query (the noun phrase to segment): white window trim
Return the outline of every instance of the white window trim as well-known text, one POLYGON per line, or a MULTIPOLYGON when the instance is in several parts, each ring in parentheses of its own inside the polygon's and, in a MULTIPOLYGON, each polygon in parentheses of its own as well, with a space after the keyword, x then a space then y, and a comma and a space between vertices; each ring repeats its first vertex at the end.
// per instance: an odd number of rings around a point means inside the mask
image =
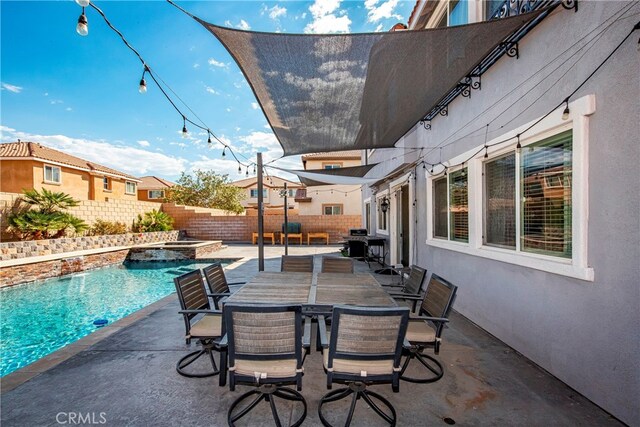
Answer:
POLYGON ((59 166, 57 166, 49 164, 44 164, 43 167, 43 181, 48 184, 62 185, 62 168, 59 166), (59 174, 60 180, 58 181, 47 180, 46 177, 46 167, 56 168, 59 170, 59 174))
MULTIPOLYGON (((484 211, 483 207, 484 183, 482 173, 485 160, 483 151, 467 163, 469 180, 469 244, 434 238, 432 220, 427 221, 427 245, 481 257, 574 278, 590 282, 594 282, 594 270, 588 264, 588 159, 589 137, 589 116, 596 111, 595 95, 588 95, 569 103, 571 114, 569 120, 561 120, 564 105, 545 118, 531 130, 521 137, 521 146, 526 146, 567 130, 572 130, 572 258, 568 259, 489 246, 483 244, 484 211)), ((538 120, 537 119, 487 142, 487 145, 509 138, 514 138, 513 143, 488 148, 489 158, 485 161, 490 161, 515 149, 516 142, 515 137, 538 120)), ((432 218, 433 200, 432 182, 443 174, 431 176, 427 173, 427 212, 432 218)), ((479 150, 480 145, 448 161, 449 165, 460 163, 479 150)))
POLYGON ((389 194, 390 196, 389 190, 385 190, 375 195, 376 201, 375 207, 376 209, 376 234, 388 236, 389 235, 390 221, 390 206, 386 213, 386 217, 387 223, 386 225, 387 229, 385 230, 379 228, 378 216, 378 212, 380 208, 381 199, 385 197, 389 198, 389 194))
MULTIPOLYGON (((368 202, 369 206, 369 227, 371 228, 372 223, 371 219, 371 215, 373 206, 372 199, 373 198, 369 197, 365 199, 364 199, 362 204, 363 228, 366 228, 366 205, 368 202)), ((372 230, 368 230, 369 233, 372 230)))
POLYGON ((125 181, 125 194, 130 195, 135 195, 137 192, 137 186, 135 182, 129 181, 125 181), (132 184, 134 188, 133 192, 128 192, 127 190, 127 186, 128 184, 132 184))
POLYGON ((391 263, 396 265, 400 260, 396 260, 397 245, 400 241, 397 235, 398 207, 399 202, 396 198, 396 191, 400 189, 403 185, 408 183, 409 199, 409 237, 409 265, 413 265, 414 241, 413 237, 415 232, 414 227, 415 222, 414 215, 414 210, 412 207, 412 197, 415 193, 413 176, 413 172, 409 172, 390 183, 389 187, 393 193, 393 197, 390 198, 390 205, 388 213, 388 222, 387 226, 390 238, 390 242, 391 263))

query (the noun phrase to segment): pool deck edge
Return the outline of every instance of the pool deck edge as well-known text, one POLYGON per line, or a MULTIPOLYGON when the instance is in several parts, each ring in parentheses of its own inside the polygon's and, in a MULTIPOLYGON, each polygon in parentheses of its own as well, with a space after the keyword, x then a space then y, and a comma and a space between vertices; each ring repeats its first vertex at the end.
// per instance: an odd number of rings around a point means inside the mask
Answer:
POLYGON ((48 355, 41 358, 34 362, 0 378, 0 394, 11 391, 19 386, 65 361, 81 352, 86 350, 113 334, 125 328, 130 326, 170 303, 178 297, 173 293, 165 297, 122 318, 111 324, 105 326, 74 342, 63 347, 48 355))

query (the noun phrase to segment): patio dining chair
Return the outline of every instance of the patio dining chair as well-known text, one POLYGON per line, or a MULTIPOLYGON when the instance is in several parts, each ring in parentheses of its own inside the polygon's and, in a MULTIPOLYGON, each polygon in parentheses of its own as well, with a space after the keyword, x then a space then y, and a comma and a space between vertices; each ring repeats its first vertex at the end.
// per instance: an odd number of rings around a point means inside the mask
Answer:
MULTIPOLYGON (((331 391, 321 398, 318 410, 319 417, 324 426, 332 426, 322 408, 327 404, 351 397, 350 407, 345 421, 338 424, 349 426, 353 418, 358 400, 363 399, 383 420, 395 426, 397 418, 395 409, 387 399, 378 393, 368 390, 368 386, 376 384, 391 384, 393 391, 398 393, 403 343, 409 316, 409 309, 405 307, 382 308, 337 306, 333 309, 331 331, 327 334, 327 327, 322 316, 318 319, 321 344, 323 349, 323 363, 327 378, 327 388, 331 389, 333 383, 345 384, 348 386, 331 391)), ((337 412, 335 403, 329 412, 334 419, 337 412)))
POLYGON ((195 270, 174 278, 174 282, 181 308, 180 312, 183 316, 185 328, 185 336, 186 342, 189 346, 192 339, 196 339, 202 348, 186 355, 177 362, 176 369, 179 374, 188 377, 208 377, 223 373, 220 378, 220 385, 224 385, 226 377, 225 371, 226 359, 226 350, 220 342, 223 336, 222 313, 211 309, 202 276, 199 270, 195 270), (186 368, 202 356, 208 357, 212 366, 212 370, 204 372, 187 372, 186 368), (220 352, 220 368, 217 367, 214 356, 214 351, 220 352))
POLYGON ((322 262, 321 273, 354 273, 354 263, 353 259, 341 257, 323 256, 322 258, 322 262))
POLYGON ((221 263, 213 263, 203 269, 203 274, 206 280, 209 292, 208 291, 208 296, 212 298, 216 310, 220 310, 219 301, 233 294, 230 290, 229 286, 242 285, 247 282, 240 282, 228 283, 221 263))
POLYGON ((401 380, 416 383, 428 383, 437 381, 442 378, 444 372, 442 364, 434 357, 424 354, 424 349, 433 348, 436 355, 438 354, 442 339, 442 333, 456 297, 457 287, 436 274, 432 273, 424 297, 407 295, 394 297, 398 299, 404 299, 414 301, 421 298, 421 303, 418 314, 410 318, 406 336, 409 346, 405 349, 406 357, 402 367, 401 380), (406 374, 410 362, 415 359, 430 372, 422 378, 412 377, 406 374))
POLYGON ((246 415, 263 400, 269 403, 272 415, 277 426, 282 426, 282 421, 277 411, 276 398, 289 401, 302 403, 302 413, 290 426, 300 426, 308 413, 306 401, 300 392, 302 386, 303 362, 309 348, 310 334, 310 322, 303 322, 302 309, 301 305, 250 305, 229 303, 225 305, 224 311, 229 360, 229 389, 234 392, 236 384, 253 385, 257 388, 243 394, 232 403, 228 411, 228 422, 231 427, 235 422, 246 415), (297 390, 284 386, 295 385, 297 390))
POLYGON ((298 272, 311 273, 313 272, 314 262, 313 255, 294 256, 288 255, 283 255, 281 259, 281 272, 298 272))
MULTIPOLYGON (((411 296, 422 297, 423 293, 422 287, 427 275, 427 270, 416 265, 412 265, 409 273, 409 277, 401 282, 403 284, 395 284, 381 285, 392 297, 400 296, 398 299, 405 299, 402 297, 409 295, 411 296)), ((418 300, 416 298, 413 303, 412 311, 415 311, 418 300)), ((404 275, 404 272, 399 273, 404 275)))

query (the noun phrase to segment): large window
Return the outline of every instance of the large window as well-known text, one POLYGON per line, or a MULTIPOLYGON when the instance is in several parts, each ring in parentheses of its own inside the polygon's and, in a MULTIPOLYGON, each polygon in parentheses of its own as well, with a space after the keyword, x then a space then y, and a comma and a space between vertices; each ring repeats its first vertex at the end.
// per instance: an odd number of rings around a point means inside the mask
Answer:
POLYGON ((516 170, 515 163, 516 159, 515 152, 488 162, 485 165, 485 223, 484 244, 508 248, 516 248, 516 170))
MULTIPOLYGON (((250 197, 253 198, 257 198, 259 193, 258 194, 258 189, 250 189, 250 197)), ((268 195, 268 189, 263 189, 263 196, 265 199, 268 195)))
POLYGON ((342 215, 343 211, 343 207, 342 204, 334 204, 330 205, 323 205, 323 214, 326 215, 342 215))
POLYGON ((128 194, 136 194, 136 183, 134 182, 126 181, 125 186, 125 193, 128 194))
POLYGON ((61 183, 61 168, 56 166, 46 165, 44 167, 44 181, 48 183, 52 183, 59 184, 61 183))
POLYGON ((520 169, 521 208, 521 224, 520 228, 521 250, 541 253, 570 258, 572 254, 572 199, 571 195, 572 161, 572 137, 570 131, 531 145, 522 150, 520 169))
POLYGON ((164 190, 149 190, 148 193, 148 198, 151 199, 163 199, 164 197, 164 190))
POLYGON ((467 168, 463 168, 433 181, 433 237, 447 239, 456 241, 467 242, 469 237, 468 218, 468 185, 467 168))

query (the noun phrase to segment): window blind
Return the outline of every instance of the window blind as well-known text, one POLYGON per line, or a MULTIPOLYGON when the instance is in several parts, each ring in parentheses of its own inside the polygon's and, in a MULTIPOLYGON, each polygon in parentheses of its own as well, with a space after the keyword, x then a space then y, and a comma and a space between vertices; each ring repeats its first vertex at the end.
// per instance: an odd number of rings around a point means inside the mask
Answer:
POLYGON ((486 163, 485 168, 485 234, 484 238, 485 244, 516 249, 516 179, 515 152, 505 156, 486 163))
POLYGON ((568 131, 526 147, 522 151, 522 157, 520 171, 521 182, 521 249, 525 251, 542 253, 570 258, 572 253, 572 200, 571 189, 572 167, 572 131, 568 131))
POLYGON ((448 226, 447 219, 448 212, 447 201, 447 178, 443 177, 435 180, 433 182, 434 204, 433 211, 433 233, 434 237, 448 238, 447 230, 448 226))
POLYGON ((468 242, 468 182, 467 169, 465 168, 451 173, 449 179, 449 200, 450 222, 450 240, 468 242))

